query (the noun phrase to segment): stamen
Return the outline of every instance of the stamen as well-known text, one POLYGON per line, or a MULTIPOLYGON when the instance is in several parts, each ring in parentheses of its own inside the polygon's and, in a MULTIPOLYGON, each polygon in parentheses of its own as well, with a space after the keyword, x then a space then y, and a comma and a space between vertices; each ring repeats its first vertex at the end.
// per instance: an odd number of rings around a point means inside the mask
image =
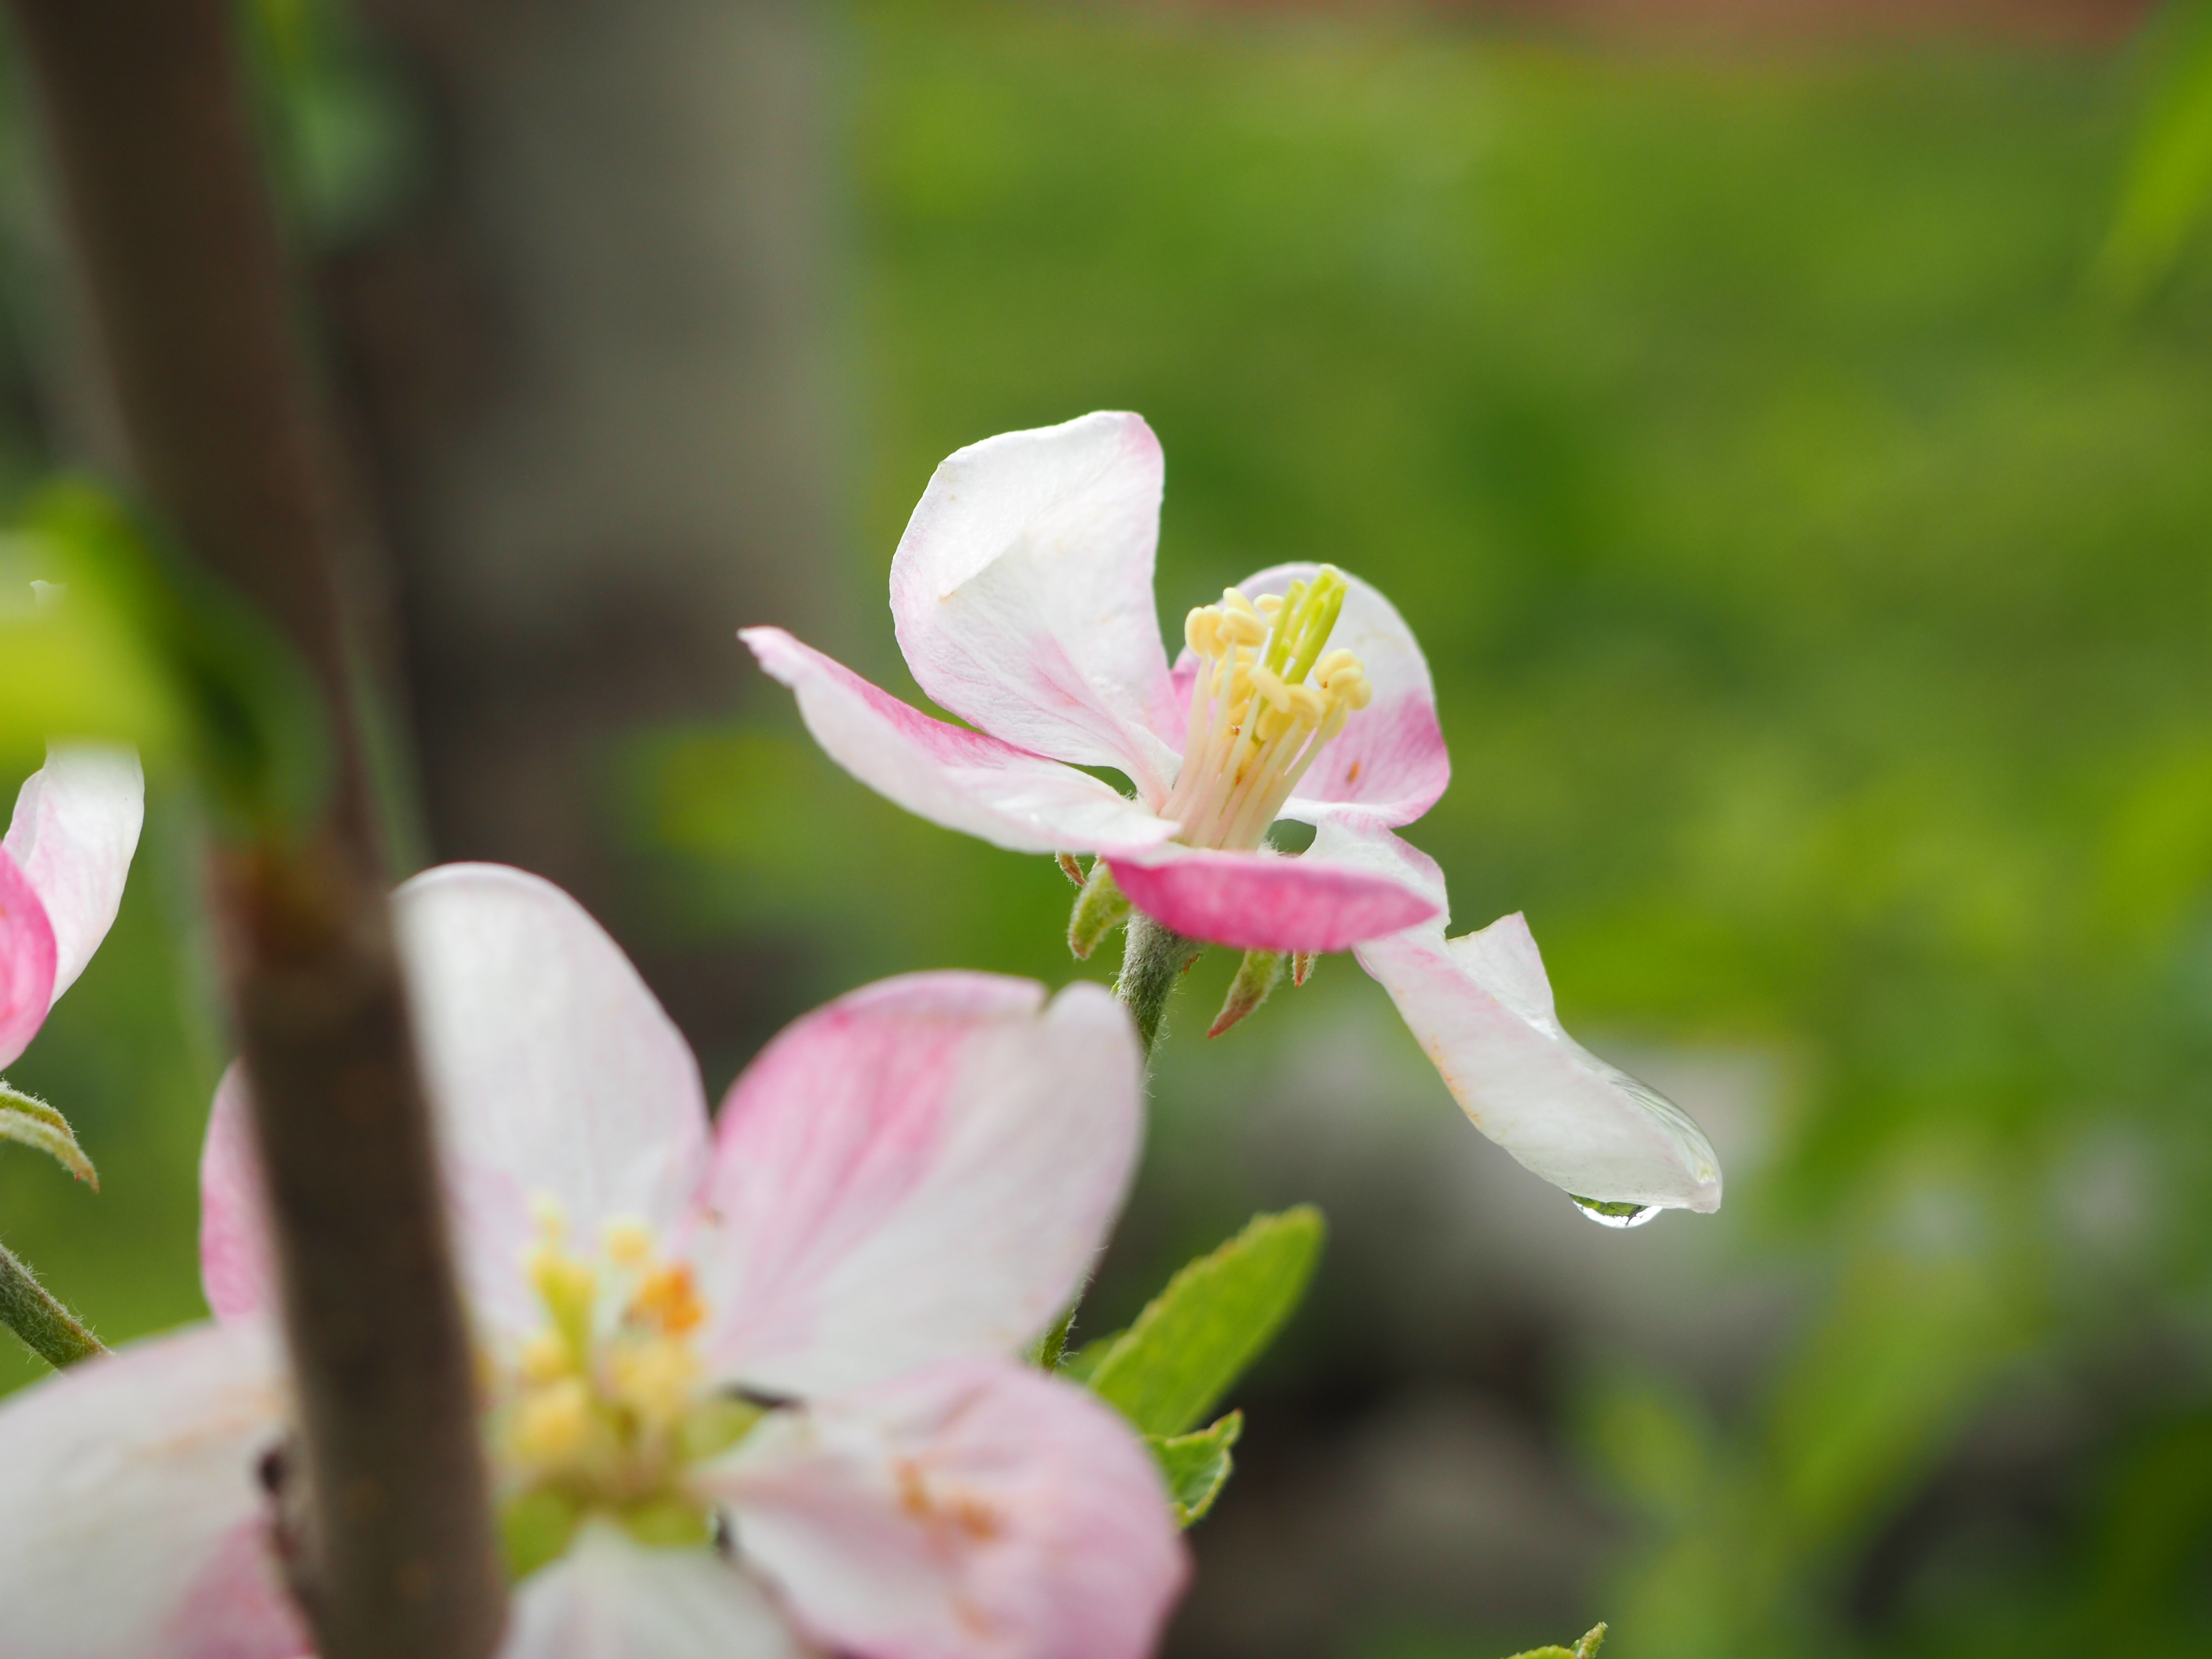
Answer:
POLYGON ((1186 619, 1186 641, 1204 663, 1191 685, 1183 763, 1163 812, 1179 824, 1177 839, 1197 847, 1258 848, 1281 807, 1323 746, 1340 732, 1347 718, 1371 702, 1372 689, 1355 653, 1327 647, 1349 590, 1340 572, 1323 566, 1312 579, 1291 581, 1285 592, 1249 599, 1234 587, 1224 591, 1220 605, 1198 607, 1186 619))

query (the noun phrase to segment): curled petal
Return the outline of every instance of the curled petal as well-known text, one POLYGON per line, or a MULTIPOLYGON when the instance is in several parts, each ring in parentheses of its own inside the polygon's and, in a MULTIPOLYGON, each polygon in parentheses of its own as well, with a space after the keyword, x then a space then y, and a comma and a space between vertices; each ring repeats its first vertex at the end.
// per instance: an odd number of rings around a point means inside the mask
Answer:
POLYGON ((42 902, 27 877, 4 848, 0 848, 0 1068, 14 1063, 42 1026, 52 1005, 57 960, 56 939, 42 902))
POLYGON ((710 1359, 721 1376, 804 1396, 873 1382, 940 1358, 1016 1352, 1066 1304, 1099 1247, 1130 1176, 1141 1130, 1140 1064, 1128 1018, 1098 986, 1075 984, 1049 1002, 1034 982, 975 974, 934 973, 890 980, 845 997, 798 1022, 773 1042, 734 1085, 720 1116, 707 1224, 691 1246, 717 1311, 710 1359))
POLYGON ((1253 951, 1326 952, 1401 930, 1438 913, 1438 903, 1393 873, 1344 863, 1330 857, 1318 844, 1299 855, 1194 848, 1174 843, 1107 854, 1115 879, 1133 904, 1161 924, 1184 936, 1253 951))
MULTIPOLYGON (((1516 912, 1478 932, 1448 941, 1444 918, 1356 947, 1358 961, 1385 988, 1470 1121, 1531 1171, 1573 1195, 1598 1201, 1711 1212, 1721 1205, 1722 1176, 1713 1149, 1696 1124, 1671 1101, 1582 1048, 1560 1027, 1540 953, 1522 917, 1516 912)), ((1358 831, 1331 823, 1317 833, 1316 846, 1443 885, 1433 861, 1376 825, 1358 831)))
POLYGON ((228 1324, 276 1308, 275 1268, 241 1066, 234 1060, 218 1084, 201 1158, 200 1266, 204 1295, 218 1320, 228 1324))
POLYGON ((498 1659, 804 1659, 805 1650, 781 1614, 750 1577, 705 1548, 648 1548, 634 1542, 609 1523, 588 1523, 565 1555, 517 1587, 498 1659))
MULTIPOLYGON (((1330 648, 1348 648, 1358 656, 1375 694, 1370 706, 1350 718, 1343 732, 1323 750, 1283 809, 1283 817, 1316 824, 1351 807, 1394 827, 1413 822, 1432 806, 1449 784, 1450 768, 1437 713, 1434 685, 1424 655, 1405 620, 1384 596, 1360 578, 1347 574, 1345 605, 1329 641, 1330 648)), ((1292 562, 1261 571, 1240 586, 1248 597, 1285 592, 1293 580, 1311 580, 1320 566, 1292 562)))
POLYGON ((899 643, 917 682, 931 698, 977 727, 1015 746, 1073 763, 1117 767, 1129 775, 1144 799, 1162 799, 1172 778, 1174 754, 1152 727, 1164 706, 1167 666, 1152 587, 1164 466, 1158 439, 1135 414, 1097 412, 1050 428, 1002 434, 958 451, 937 468, 893 557, 890 595, 899 643))
POLYGON ((1159 1474, 1126 1423, 1087 1393, 1009 1360, 951 1362, 804 1410, 776 1415, 702 1482, 732 1506, 740 1553, 779 1587, 797 1620, 828 1648, 877 1659, 1139 1659, 1150 1652, 1187 1571, 1159 1474))
POLYGON ((260 1325, 199 1328, 132 1346, 50 1377, 0 1407, 0 1644, 11 1659, 298 1659, 310 1649, 284 1591, 266 1539, 257 1464, 283 1432, 279 1361, 271 1335, 260 1325))
POLYGON ((857 779, 912 813, 1011 850, 1024 852, 1094 851, 1104 846, 1142 844, 1165 839, 1176 828, 1096 777, 988 736, 929 718, 776 628, 753 628, 740 634, 768 673, 794 690, 809 731, 829 755, 857 779))
POLYGON ((64 744, 50 747, 45 766, 25 782, 19 794, 4 844, 44 904, 56 941, 56 968, 51 995, 57 999, 74 983, 114 922, 143 824, 144 796, 143 773, 135 751, 106 745, 64 744))

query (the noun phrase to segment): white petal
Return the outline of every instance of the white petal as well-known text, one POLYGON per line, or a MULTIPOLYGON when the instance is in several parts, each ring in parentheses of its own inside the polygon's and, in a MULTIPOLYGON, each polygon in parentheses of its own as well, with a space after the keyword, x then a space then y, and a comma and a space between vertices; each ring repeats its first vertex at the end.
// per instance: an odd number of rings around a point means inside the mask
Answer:
MULTIPOLYGON (((1560 1028, 1538 947, 1517 913, 1474 933, 1447 942, 1445 917, 1354 947, 1358 961, 1383 987, 1469 1120, 1531 1171, 1573 1195, 1600 1201, 1712 1212, 1721 1205, 1722 1178, 1717 1159, 1703 1133, 1674 1103, 1584 1049, 1560 1028)), ((1379 826, 1325 823, 1316 833, 1314 850, 1431 882, 1441 895, 1442 879, 1432 861, 1379 826)))
POLYGON ((1099 1248, 1127 1185, 1142 1130, 1140 1063, 1129 1018, 1100 987, 1078 983, 1042 1008, 1042 987, 992 975, 945 973, 907 976, 862 989, 804 1018, 777 1037, 738 1081, 721 1113, 708 1206, 722 1220, 692 1246, 715 1311, 711 1360, 719 1375, 802 1396, 855 1386, 954 1355, 1012 1353, 1064 1307, 1099 1248))
POLYGON ((144 789, 141 763, 134 751, 104 745, 70 744, 50 747, 45 766, 25 782, 19 794, 4 844, 41 900, 54 934, 57 967, 51 994, 55 1000, 74 983, 114 922, 143 824, 144 789))
POLYGON ((755 1581, 706 1548, 647 1548, 604 1522, 587 1524, 566 1555, 522 1583, 516 1589, 498 1659, 801 1659, 805 1650, 755 1581))
POLYGON ((578 903, 549 882, 503 866, 457 864, 410 879, 394 896, 394 918, 459 1221, 457 1241, 479 1313, 503 1325, 534 1328, 538 1316, 519 1273, 536 1198, 557 1201, 580 1247, 592 1249, 605 1221, 624 1217, 668 1228, 686 1216, 706 1169, 708 1123, 702 1085, 690 1048, 617 946, 578 903))
POLYGON ((0 1650, 14 1659, 292 1659, 307 1650, 266 1544, 257 1465, 283 1432, 276 1346, 264 1326, 204 1327, 135 1346, 52 1376, 6 1401, 0 1419, 0 1650))
POLYGON ((938 703, 1004 742, 1066 762, 1116 767, 1129 774, 1143 799, 1160 800, 1172 780, 1175 754, 1153 727, 1167 704, 1167 665, 1152 586, 1164 466, 1158 441, 1139 416, 1101 411, 1051 428, 1003 434, 959 450, 937 468, 893 558, 890 594, 899 642, 918 684, 938 703))
POLYGON ((927 717, 779 629, 753 628, 740 634, 767 673, 793 690, 811 735, 849 774, 910 812, 1012 851, 1048 853, 1142 845, 1164 840, 1176 827, 1095 776, 988 736, 927 717))
POLYGON ((1011 1360, 957 1361, 770 1419, 701 1482, 732 1505, 738 1551, 781 1589, 795 1619, 832 1650, 884 1659, 1144 1659, 1185 1578, 1185 1562, 1157 1468, 1127 1424, 1091 1395, 1011 1360))

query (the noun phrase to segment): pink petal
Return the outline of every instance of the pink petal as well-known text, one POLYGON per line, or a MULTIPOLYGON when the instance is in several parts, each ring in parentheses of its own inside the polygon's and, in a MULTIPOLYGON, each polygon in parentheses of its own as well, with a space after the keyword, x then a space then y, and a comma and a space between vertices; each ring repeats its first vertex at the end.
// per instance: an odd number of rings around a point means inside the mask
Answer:
POLYGON ((58 953, 55 936, 43 905, 28 878, 4 848, 0 848, 0 1069, 18 1059, 43 1024, 52 1004, 58 953))
MULTIPOLYGON (((1540 955, 1522 917, 1516 913, 1477 933, 1447 941, 1445 916, 1356 947, 1358 960, 1385 988, 1469 1121, 1532 1172, 1574 1195, 1597 1200, 1712 1212, 1721 1204, 1722 1180, 1717 1158, 1699 1128, 1674 1103, 1587 1051, 1559 1026, 1540 955)), ((1434 862, 1376 824, 1325 823, 1317 833, 1314 850, 1442 887, 1434 862)))
POLYGON ((275 1344, 264 1326, 196 1328, 131 1347, 52 1376, 8 1400, 0 1416, 0 1649, 15 1659, 294 1659, 309 1650, 265 1545, 257 1463, 283 1433, 281 1375, 275 1344))
POLYGON ((701 1482, 733 1506, 738 1552, 781 1589, 794 1615, 826 1647, 864 1659, 1135 1659, 1150 1653, 1187 1574, 1183 1553, 1153 1462, 1122 1420, 1087 1393, 1009 1360, 958 1360, 772 1419, 701 1482))
POLYGON ((1194 848, 1171 844, 1108 855, 1114 878, 1137 908, 1179 934, 1243 949, 1332 951, 1403 928, 1437 913, 1437 903, 1403 879, 1334 861, 1318 846, 1299 855, 1194 848))
MULTIPOLYGON (((1344 731, 1321 753, 1282 811, 1287 818, 1316 823, 1350 805, 1395 827, 1419 818, 1440 797, 1449 781, 1449 763, 1437 714, 1434 688, 1425 657, 1407 624, 1383 595, 1357 576, 1346 574, 1348 593, 1329 647, 1349 648, 1358 656, 1375 693, 1369 708, 1350 717, 1344 731)), ((1292 580, 1310 579, 1320 568, 1313 563, 1291 563, 1262 570, 1239 586, 1249 597, 1285 592, 1292 580)))
POLYGON ((218 1320, 228 1324, 275 1309, 278 1292, 242 1067, 234 1060, 217 1085, 200 1164, 201 1214, 199 1244, 204 1294, 218 1320))
POLYGON ((1026 852, 1090 851, 1108 845, 1136 845, 1164 839, 1175 828, 1096 777, 982 734, 930 719, 776 628, 753 628, 740 634, 767 673, 794 690, 809 731, 829 755, 857 779, 910 812, 1013 851, 1026 852))
POLYGON ((932 699, 981 730, 1018 747, 1076 763, 1115 767, 1128 774, 1143 799, 1161 800, 1173 776, 1176 736, 1155 735, 1168 671, 1152 587, 1164 466, 1158 440, 1137 415, 1097 412, 1055 427, 1000 434, 958 451, 939 466, 914 514, 893 560, 890 594, 899 642, 917 682, 932 699))
POLYGON ((588 1523, 566 1555, 517 1586, 498 1659, 804 1659, 804 1650, 781 1614, 750 1577, 705 1548, 647 1548, 608 1523, 588 1523))
POLYGON ((52 996, 57 999, 75 982, 114 921, 143 822, 143 773, 135 751, 103 745, 72 744, 50 747, 46 765, 23 784, 4 844, 39 895, 53 930, 57 955, 52 996))
POLYGON ((1127 1185, 1141 1133, 1140 1065, 1128 1018, 1100 987, 1073 985, 1047 1006, 1036 983, 976 974, 937 973, 893 979, 854 993, 800 1020, 775 1039, 734 1085, 720 1117, 708 1206, 721 1220, 693 1246, 718 1316, 710 1352, 720 1375, 805 1396, 878 1380, 941 1358, 1017 1351, 1065 1306, 1099 1247, 1127 1185))

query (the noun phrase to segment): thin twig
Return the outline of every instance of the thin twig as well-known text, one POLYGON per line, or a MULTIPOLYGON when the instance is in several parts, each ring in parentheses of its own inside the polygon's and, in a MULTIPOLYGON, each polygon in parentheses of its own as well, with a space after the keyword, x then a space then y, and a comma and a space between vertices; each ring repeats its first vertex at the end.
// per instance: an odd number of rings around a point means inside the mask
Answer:
POLYGON ((305 833, 237 832, 214 850, 212 890, 279 1260, 307 1488, 307 1606, 324 1659, 484 1659, 503 1622, 503 1588, 491 1539, 466 1326, 459 1299, 353 719, 340 569, 354 530, 337 508, 330 445, 293 327, 292 294, 250 124, 228 0, 11 0, 42 104, 96 321, 143 491, 199 558, 277 624, 318 680, 343 759, 340 799, 305 833))

